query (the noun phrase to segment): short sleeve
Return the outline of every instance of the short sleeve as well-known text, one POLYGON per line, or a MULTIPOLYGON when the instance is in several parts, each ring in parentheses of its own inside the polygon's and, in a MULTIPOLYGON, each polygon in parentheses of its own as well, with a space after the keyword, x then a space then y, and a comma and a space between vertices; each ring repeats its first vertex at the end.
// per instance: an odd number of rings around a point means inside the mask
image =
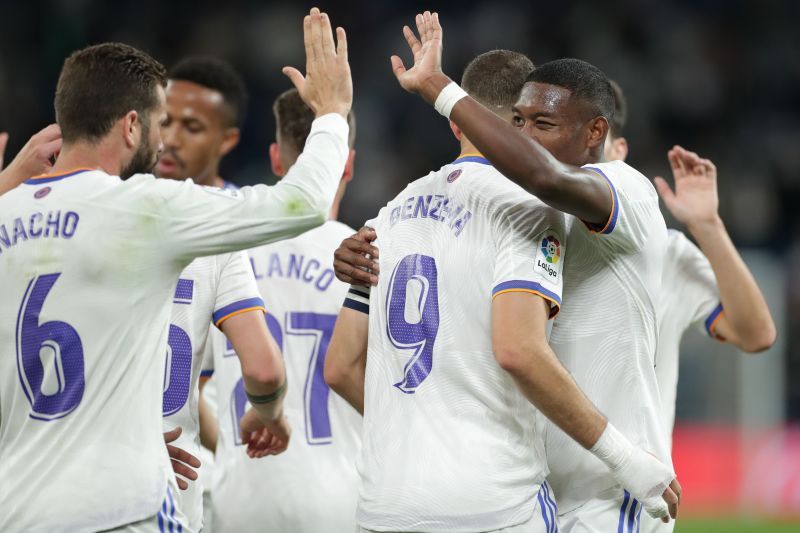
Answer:
POLYGON ((238 314, 254 310, 259 310, 266 312, 264 303, 259 293, 255 278, 246 252, 237 252, 220 257, 223 261, 221 265, 212 322, 218 327, 226 320, 238 314))
POLYGON ((614 247, 619 251, 628 252, 638 251, 644 247, 653 231, 664 231, 665 225, 658 203, 658 196, 650 182, 636 170, 621 161, 588 165, 583 168, 598 174, 607 186, 612 202, 612 209, 607 220, 603 224, 597 225, 582 221, 588 231, 598 236, 601 243, 614 247))
POLYGON ((495 230, 495 242, 497 257, 495 262, 492 292, 492 298, 507 292, 528 292, 549 301, 551 309, 551 318, 557 314, 562 302, 563 269, 566 253, 565 230, 565 215, 545 205, 535 198, 517 204, 514 208, 504 210, 497 220, 495 230))
POLYGON ((690 324, 695 327, 703 333, 720 340, 725 340, 715 334, 715 328, 724 311, 720 300, 719 291, 713 270, 708 260, 698 247, 681 233, 670 231, 670 241, 667 253, 672 256, 668 258, 667 264, 675 265, 677 272, 671 277, 679 287, 664 287, 664 290, 677 290, 682 295, 683 305, 683 312, 688 312, 691 318, 690 324))

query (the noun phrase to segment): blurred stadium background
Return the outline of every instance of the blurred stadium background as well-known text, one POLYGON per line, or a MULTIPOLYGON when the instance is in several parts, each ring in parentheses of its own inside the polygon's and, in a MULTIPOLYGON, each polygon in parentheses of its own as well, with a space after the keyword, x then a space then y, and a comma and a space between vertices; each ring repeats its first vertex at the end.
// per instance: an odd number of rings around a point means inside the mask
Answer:
MULTIPOLYGON (((398 88, 389 67, 389 54, 407 51, 400 30, 421 7, 439 10, 445 29, 445 70, 454 77, 474 55, 497 47, 524 51, 537 63, 564 56, 581 57, 599 66, 623 86, 629 102, 628 137, 631 163, 649 176, 669 175, 666 152, 676 142, 713 160, 718 165, 722 214, 732 235, 758 278, 771 305, 780 336, 774 347, 764 354, 746 357, 694 333, 687 335, 682 355, 674 461, 686 494, 677 531, 800 531, 800 210, 800 36, 800 1, 744 0, 487 1, 431 1, 426 4, 395 0, 375 0, 356 2, 318 2, 348 32, 355 85, 358 126, 356 177, 343 204, 342 219, 356 228, 409 181, 455 157, 458 149, 445 122, 430 108, 398 88)), ((225 161, 222 176, 240 185, 275 181, 269 170, 267 149, 273 138, 272 98, 290 86, 279 67, 303 64, 301 18, 311 2, 148 0, 104 2, 96 0, 2 0, 0 8, 0 130, 12 133, 7 156, 12 156, 32 133, 53 120, 52 97, 61 62, 72 50, 96 42, 118 40, 145 49, 168 66, 187 55, 206 54, 227 59, 243 73, 252 98, 241 144, 225 161)))

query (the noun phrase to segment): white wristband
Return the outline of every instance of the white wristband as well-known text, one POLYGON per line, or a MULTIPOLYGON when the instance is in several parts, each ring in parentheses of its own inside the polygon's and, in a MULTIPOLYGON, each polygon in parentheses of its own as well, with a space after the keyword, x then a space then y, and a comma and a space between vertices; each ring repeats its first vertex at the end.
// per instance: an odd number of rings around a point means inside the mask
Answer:
POLYGON ((439 94, 434 104, 434 109, 449 120, 452 109, 457 102, 468 95, 456 82, 450 82, 439 94))
POLYGON ((594 455, 608 466, 610 470, 615 471, 623 467, 633 453, 633 446, 627 438, 623 435, 609 422, 600 437, 590 451, 594 455))

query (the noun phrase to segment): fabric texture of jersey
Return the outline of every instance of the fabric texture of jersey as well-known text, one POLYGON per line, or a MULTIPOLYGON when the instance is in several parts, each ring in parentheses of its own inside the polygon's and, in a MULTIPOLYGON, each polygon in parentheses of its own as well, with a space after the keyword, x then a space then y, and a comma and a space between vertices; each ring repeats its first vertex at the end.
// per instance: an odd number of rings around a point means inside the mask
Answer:
MULTIPOLYGON (((200 456, 198 405, 199 393, 198 383, 211 324, 219 326, 228 318, 249 310, 265 310, 245 251, 195 259, 180 275, 173 301, 168 342, 167 359, 165 366, 163 411, 165 432, 180 426, 182 430, 181 436, 172 444, 188 452, 196 457, 200 456)), ((178 495, 180 506, 193 529, 200 530, 203 525, 203 480, 199 478, 189 484, 188 489, 179 491, 178 495)), ((204 465, 199 468, 199 475, 204 469, 204 465)))
POLYGON ((340 180, 348 152, 346 120, 337 114, 316 119, 303 154, 281 182, 273 187, 261 185, 231 192, 137 174, 126 181, 92 169, 32 179, 0 197, 0 349, 9 356, 0 360, 0 502, 0 530, 104 530, 155 516, 165 496, 168 480, 173 478, 162 433, 162 399, 170 312, 180 273, 195 257, 224 253, 294 236, 324 222, 340 180))
POLYGON ((216 357, 214 377, 219 388, 219 407, 220 435, 217 450, 216 480, 212 488, 215 531, 245 531, 257 524, 263 530, 308 533, 331 531, 356 531, 355 514, 358 485, 355 458, 360 448, 361 416, 340 397, 330 391, 323 378, 325 354, 347 286, 336 279, 332 268, 333 252, 343 239, 355 231, 342 223, 329 222, 294 239, 249 250, 259 289, 267 305, 269 330, 282 350, 289 386, 284 402, 284 411, 293 429, 292 441, 288 449, 278 456, 257 460, 247 457, 239 437, 239 419, 248 407, 243 392, 241 370, 234 353, 230 350, 216 357))
MULTIPOLYGON (((363 446, 357 464, 362 481, 357 516, 360 527, 377 531, 487 531, 525 523, 532 516, 539 487, 547 473, 542 440, 543 418, 518 390, 511 377, 497 364, 492 349, 491 310, 493 296, 506 291, 524 291, 549 300, 554 314, 561 302, 561 269, 566 251, 564 215, 550 208, 506 179, 483 158, 469 155, 412 183, 367 224, 376 228, 382 274, 369 296, 369 336, 365 383, 363 446)), ((346 305, 353 306, 352 293, 346 305)))
POLYGON ((685 331, 693 326, 706 335, 713 336, 715 322, 721 311, 720 298, 715 276, 710 264, 704 254, 681 231, 669 230, 668 248, 664 264, 662 291, 659 300, 659 335, 655 370, 661 396, 662 413, 660 419, 664 426, 665 433, 671 437, 674 421, 679 365, 679 351, 681 339, 685 331))
MULTIPOLYGON (((584 166, 597 173, 608 183, 613 203, 612 213, 605 224, 594 228, 573 218, 567 238, 570 250, 565 272, 564 304, 551 332, 550 345, 586 395, 633 444, 651 453, 671 467, 669 448, 662 424, 660 402, 654 367, 657 339, 657 309, 667 237, 666 227, 660 211, 656 191, 647 178, 623 162, 615 161, 584 166)), ((595 497, 598 493, 617 486, 617 481, 605 465, 553 424, 549 424, 547 431, 547 456, 551 474, 548 480, 558 496, 559 511, 567 512, 595 497)))

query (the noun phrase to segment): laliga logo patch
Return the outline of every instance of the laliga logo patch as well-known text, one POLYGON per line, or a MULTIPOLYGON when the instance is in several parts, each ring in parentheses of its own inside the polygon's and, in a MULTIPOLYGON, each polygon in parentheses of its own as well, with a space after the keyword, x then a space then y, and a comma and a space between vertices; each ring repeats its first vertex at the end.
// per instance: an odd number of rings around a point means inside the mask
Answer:
POLYGON ((561 249, 560 242, 553 234, 542 239, 538 255, 537 253, 536 267, 548 276, 554 282, 558 280, 560 267, 561 249))
POLYGON ((40 199, 44 197, 50 193, 52 188, 48 186, 37 190, 34 194, 34 198, 36 199, 40 199))
POLYGON ((461 175, 462 171, 461 169, 456 169, 449 174, 446 179, 448 183, 452 183, 461 175))

